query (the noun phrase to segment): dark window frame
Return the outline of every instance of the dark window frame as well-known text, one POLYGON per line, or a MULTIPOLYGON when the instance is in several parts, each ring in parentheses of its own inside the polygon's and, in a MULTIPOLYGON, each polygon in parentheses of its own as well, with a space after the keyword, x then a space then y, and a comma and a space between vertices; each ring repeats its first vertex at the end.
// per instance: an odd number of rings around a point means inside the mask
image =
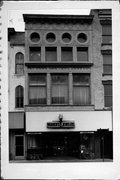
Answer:
POLYGON ((17 52, 15 56, 15 74, 18 75, 23 75, 24 73, 24 54, 21 52, 17 52), (19 70, 20 70, 19 67, 22 66, 22 70, 20 73, 19 70))
POLYGON ((23 86, 20 85, 16 87, 15 90, 15 107, 18 108, 23 108, 24 106, 24 90, 23 86))

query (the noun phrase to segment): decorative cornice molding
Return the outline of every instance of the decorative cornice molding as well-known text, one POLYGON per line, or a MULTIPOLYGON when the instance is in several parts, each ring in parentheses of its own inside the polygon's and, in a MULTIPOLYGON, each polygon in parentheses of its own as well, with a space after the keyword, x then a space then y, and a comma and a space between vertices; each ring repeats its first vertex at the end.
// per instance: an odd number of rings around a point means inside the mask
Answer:
POLYGON ((67 63, 69 62, 65 63, 62 62, 58 63, 51 63, 53 62, 50 63, 46 62, 48 63, 38 62, 27 62, 24 64, 28 67, 35 68, 78 68, 89 67, 93 65, 93 63, 89 62, 83 62, 77 63, 79 62, 75 63, 77 62, 73 62, 67 63))
POLYGON ((36 14, 38 15, 27 14, 23 14, 24 21, 27 23, 25 24, 30 23, 32 22, 33 24, 38 23, 44 24, 47 23, 51 24, 55 23, 60 24, 62 23, 67 24, 71 23, 74 24, 78 23, 81 24, 91 24, 93 20, 93 17, 95 16, 91 15, 40 15, 36 14))

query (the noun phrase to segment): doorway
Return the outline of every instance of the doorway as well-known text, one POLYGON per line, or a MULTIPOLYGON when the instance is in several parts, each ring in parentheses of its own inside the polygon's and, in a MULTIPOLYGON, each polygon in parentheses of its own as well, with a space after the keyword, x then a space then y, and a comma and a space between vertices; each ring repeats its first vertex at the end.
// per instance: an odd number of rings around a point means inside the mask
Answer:
POLYGON ((24 159, 24 135, 15 135, 15 159, 24 159))

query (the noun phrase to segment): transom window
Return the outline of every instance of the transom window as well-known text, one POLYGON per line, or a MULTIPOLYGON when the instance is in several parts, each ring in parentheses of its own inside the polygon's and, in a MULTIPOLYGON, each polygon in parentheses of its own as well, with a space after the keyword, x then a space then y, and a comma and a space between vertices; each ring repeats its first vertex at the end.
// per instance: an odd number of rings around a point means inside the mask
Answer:
POLYGON ((51 76, 52 89, 50 90, 52 90, 51 99, 52 104, 67 104, 68 102, 68 75, 59 74, 55 74, 51 76))
POLYGON ((33 75, 29 75, 29 103, 32 104, 46 104, 46 100, 47 102, 46 97, 46 75, 44 74, 31 74, 33 75))
POLYGON ((74 74, 73 77, 73 104, 80 105, 85 105, 90 104, 90 79, 89 75, 85 74, 86 75, 80 74, 74 74))
POLYGON ((19 52, 15 55, 15 73, 18 74, 23 74, 24 72, 24 57, 23 53, 19 52))

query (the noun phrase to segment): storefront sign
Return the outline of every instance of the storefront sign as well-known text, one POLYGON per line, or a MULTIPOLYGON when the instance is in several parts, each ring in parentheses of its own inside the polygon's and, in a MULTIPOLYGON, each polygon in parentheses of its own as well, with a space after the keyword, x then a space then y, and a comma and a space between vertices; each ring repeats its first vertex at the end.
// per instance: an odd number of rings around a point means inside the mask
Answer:
POLYGON ((70 128, 68 129, 72 128, 75 128, 75 123, 72 121, 63 121, 63 116, 61 115, 59 115, 59 120, 57 121, 47 122, 47 128, 55 129, 64 128, 70 128))

